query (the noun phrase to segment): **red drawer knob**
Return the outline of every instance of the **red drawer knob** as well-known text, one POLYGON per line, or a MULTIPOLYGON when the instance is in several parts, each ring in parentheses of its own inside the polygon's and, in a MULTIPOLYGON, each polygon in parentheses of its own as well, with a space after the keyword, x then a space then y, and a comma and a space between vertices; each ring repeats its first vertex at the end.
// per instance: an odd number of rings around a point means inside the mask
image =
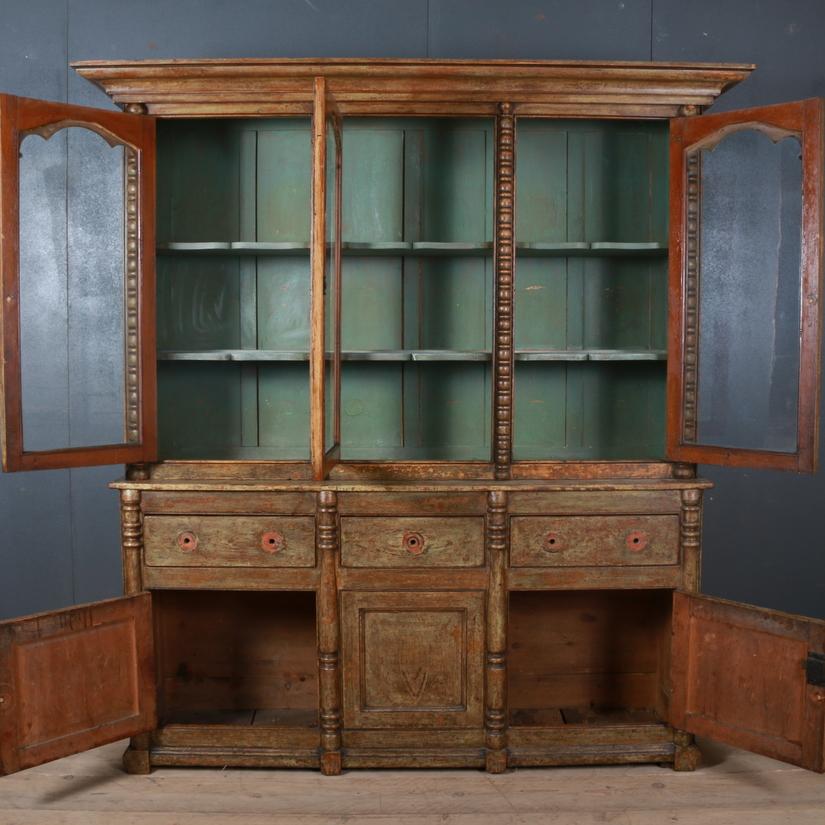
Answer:
POLYGON ((639 552, 645 549, 649 542, 649 536, 646 532, 639 530, 633 530, 626 537, 626 545, 628 549, 635 552, 639 552))
POLYGON ((424 551, 426 542, 424 536, 418 532, 408 531, 403 534, 402 543, 403 547, 412 555, 421 555, 424 551))
POLYGON ((551 531, 544 536, 543 549, 548 552, 561 552, 564 548, 562 540, 558 533, 551 531))
POLYGON ((263 551, 272 554, 282 551, 286 546, 286 540, 283 534, 277 531, 269 531, 262 534, 261 541, 261 547, 263 551))
POLYGON ((188 531, 182 531, 177 538, 177 543, 180 549, 184 552, 193 552, 197 550, 198 546, 198 537, 194 532, 188 531))

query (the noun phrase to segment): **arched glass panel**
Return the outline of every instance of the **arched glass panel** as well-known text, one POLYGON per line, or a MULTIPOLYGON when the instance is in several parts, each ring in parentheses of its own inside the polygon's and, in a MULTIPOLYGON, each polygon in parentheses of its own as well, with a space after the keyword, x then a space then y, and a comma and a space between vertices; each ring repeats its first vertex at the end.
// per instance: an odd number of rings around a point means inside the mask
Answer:
POLYGON ((23 428, 23 447, 26 452, 136 442, 138 429, 127 427, 126 396, 127 301, 125 203, 127 182, 126 159, 132 150, 84 127, 70 126, 56 130, 23 135, 20 145, 19 246, 20 344, 23 428))
POLYGON ((797 135, 771 133, 758 128, 743 128, 725 135, 718 143, 688 153, 688 169, 698 165, 698 332, 696 441, 708 445, 793 453, 797 450, 799 405, 802 182, 802 149, 797 135))

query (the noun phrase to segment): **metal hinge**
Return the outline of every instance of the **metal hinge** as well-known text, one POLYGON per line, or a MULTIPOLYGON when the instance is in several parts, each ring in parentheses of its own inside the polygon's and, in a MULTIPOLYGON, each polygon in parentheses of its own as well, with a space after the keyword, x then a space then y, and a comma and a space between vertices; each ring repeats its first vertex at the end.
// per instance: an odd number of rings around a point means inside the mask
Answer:
POLYGON ((806 662, 806 675, 808 684, 819 687, 825 687, 825 654, 815 653, 809 653, 806 662))

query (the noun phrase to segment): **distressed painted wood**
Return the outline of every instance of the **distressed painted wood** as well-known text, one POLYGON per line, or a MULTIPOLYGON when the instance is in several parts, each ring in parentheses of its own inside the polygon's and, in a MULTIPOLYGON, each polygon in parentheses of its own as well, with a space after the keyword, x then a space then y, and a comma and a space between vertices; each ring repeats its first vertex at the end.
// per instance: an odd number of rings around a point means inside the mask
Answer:
POLYGON ((144 593, 0 623, 0 772, 7 774, 150 730, 156 725, 155 680, 151 595, 144 593))
POLYGON ((484 543, 484 522, 482 518, 463 517, 431 518, 415 516, 375 517, 346 516, 341 519, 341 564, 346 567, 382 568, 387 567, 409 568, 428 567, 473 567, 483 565, 485 560, 484 543))
POLYGON ((513 517, 510 522, 510 564, 515 567, 616 566, 675 565, 679 560, 679 516, 642 516, 568 516, 546 517, 525 516, 513 517))
POLYGON ((159 714, 162 723, 172 723, 202 712, 279 710, 308 712, 317 724, 319 682, 317 668, 315 602, 313 593, 244 592, 191 590, 154 592, 157 636, 159 714))
POLYGON ((490 577, 488 586, 486 612, 485 693, 485 724, 486 770, 490 773, 503 773, 507 768, 507 595, 506 568, 507 528, 507 494, 502 492, 491 492, 488 497, 488 507, 486 527, 486 540, 490 577))
POLYGON ((825 655, 825 622, 676 591, 673 597, 673 655, 672 672, 673 696, 670 721, 675 727, 825 773, 825 686, 807 683, 805 664, 809 653, 825 655))
POLYGON ((337 495, 330 491, 323 491, 318 494, 318 515, 317 548, 320 564, 320 581, 317 595, 318 661, 320 689, 321 751, 321 769, 324 774, 334 775, 341 773, 341 672, 340 668, 341 622, 338 600, 338 587, 336 578, 337 558, 340 552, 340 537, 337 521, 337 495))
MULTIPOLYGON (((750 67, 546 62, 260 60, 91 63, 80 65, 131 111, 206 118, 161 123, 158 312, 161 454, 172 461, 132 466, 120 484, 125 590, 151 589, 158 674, 140 667, 137 678, 157 687, 160 725, 136 732, 124 762, 133 774, 161 765, 312 767, 333 775, 348 767, 483 767, 493 774, 518 765, 665 762, 682 771, 696 767, 695 720, 731 716, 726 731, 753 738, 761 723, 777 754, 822 768, 822 713, 797 713, 803 688, 776 715, 708 687, 724 681, 710 624, 728 629, 730 614, 699 617, 698 597, 671 593, 698 588, 702 489, 693 466, 664 463, 665 383, 668 229, 667 139, 663 123, 639 122, 697 112, 750 67), (683 599, 706 633, 684 642, 683 599)), ((746 611, 734 660, 766 645, 778 684, 800 683, 801 637, 821 651, 817 626, 786 617, 753 642, 751 631, 768 626, 746 611)), ((771 686, 745 674, 756 695, 771 686)), ((819 688, 807 686, 807 698, 819 708, 819 688)), ((131 329, 141 319, 129 302, 131 329)))
POLYGON ((344 723, 349 728, 405 728, 480 727, 483 723, 484 598, 483 592, 369 592, 344 591, 342 595, 344 723))
POLYGON ((144 518, 144 557, 146 566, 174 567, 315 567, 315 523, 312 517, 257 517, 206 515, 155 516, 149 515, 144 518))
POLYGON ((753 65, 629 62, 513 61, 350 59, 319 60, 305 59, 161 60, 137 61, 82 61, 71 64, 81 75, 101 86, 118 103, 125 105, 135 102, 145 105, 150 113, 167 117, 200 115, 245 116, 252 114, 306 114, 312 107, 314 78, 323 77, 343 114, 493 115, 500 100, 512 101, 521 115, 543 116, 648 117, 668 118, 677 115, 683 107, 706 107, 725 89, 747 77, 753 65))

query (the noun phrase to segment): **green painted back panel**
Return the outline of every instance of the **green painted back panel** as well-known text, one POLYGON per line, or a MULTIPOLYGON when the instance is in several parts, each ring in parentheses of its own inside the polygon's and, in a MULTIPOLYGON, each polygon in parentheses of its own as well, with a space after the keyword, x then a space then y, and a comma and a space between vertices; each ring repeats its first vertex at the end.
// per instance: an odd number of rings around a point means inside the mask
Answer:
POLYGON ((363 242, 402 241, 404 232, 404 170, 405 132, 402 127, 389 124, 381 126, 350 126, 347 121, 343 139, 344 166, 342 191, 343 199, 343 241, 363 242))
POLYGON ((229 363, 163 362, 158 364, 159 450, 161 456, 178 458, 231 457, 242 444, 241 366, 229 363))
POLYGON ((276 122, 273 126, 259 129, 257 133, 257 190, 256 195, 257 241, 289 241, 308 242, 310 237, 311 159, 311 133, 309 123, 301 121, 276 122))
MULTIPOLYGON (((517 129, 517 241, 562 241, 667 242, 668 187, 667 126, 659 123, 522 120, 517 129)), ((515 374, 514 457, 518 459, 585 458, 659 458, 664 452, 664 364, 653 362, 592 362, 570 363, 517 363, 515 374)), ((518 258, 515 288, 515 343, 520 349, 664 349, 666 345, 667 277, 666 257, 592 257, 518 258)))
MULTIPOLYGON (((160 122, 158 230, 159 241, 309 241, 311 153, 309 120, 160 122)), ((491 120, 360 119, 344 122, 343 235, 344 241, 488 241, 492 240, 493 136, 491 120)), ((518 241, 638 241, 667 239, 667 134, 660 124, 524 120, 518 124, 518 241)), ((489 363, 347 363, 342 376, 342 456, 346 459, 486 459, 490 458, 491 384, 489 363)), ((161 452, 164 457, 308 458, 308 367, 306 363, 249 364, 165 362, 159 368, 161 452)), ((516 371, 515 453, 518 458, 583 457, 624 459, 662 454, 664 365, 655 363, 518 363, 516 371)), ((303 350, 309 347, 309 256, 161 257, 159 261, 159 346, 163 349, 249 348, 303 350)), ((493 259, 458 255, 442 257, 345 257, 343 285, 342 349, 405 349, 492 349, 493 259)), ((516 282, 516 347, 521 348, 664 348, 666 339, 665 258, 519 258, 516 282)))
POLYGON ((241 346, 241 318, 239 262, 237 258, 223 257, 210 258, 187 256, 171 258, 159 257, 157 270, 158 286, 157 322, 158 323, 158 349, 205 349, 236 348, 241 346))

